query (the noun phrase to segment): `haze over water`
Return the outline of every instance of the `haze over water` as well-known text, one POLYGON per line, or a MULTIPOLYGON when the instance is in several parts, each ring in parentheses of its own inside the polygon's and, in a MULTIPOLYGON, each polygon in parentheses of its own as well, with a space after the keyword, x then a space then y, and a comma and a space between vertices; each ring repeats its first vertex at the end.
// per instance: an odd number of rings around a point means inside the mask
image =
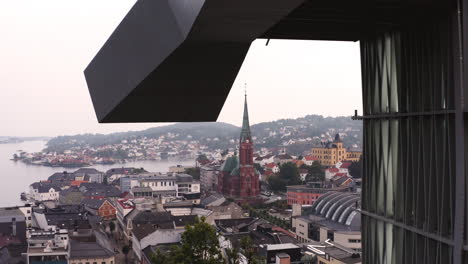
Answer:
MULTIPOLYGON (((56 172, 66 171, 73 172, 79 168, 44 167, 46 166, 27 165, 21 162, 17 162, 10 160, 14 154, 19 150, 30 152, 37 152, 42 150, 45 146, 46 141, 26 141, 26 142, 14 144, 0 144, 0 207, 8 206, 21 205, 20 196, 21 192, 28 191, 29 185, 36 181, 45 180, 51 175, 56 172)), ((167 172, 169 167, 177 164, 184 165, 194 165, 195 161, 143 161, 131 162, 123 164, 105 165, 90 166, 104 172, 111 168, 120 167, 135 167, 140 168, 142 167, 151 172, 167 172)))

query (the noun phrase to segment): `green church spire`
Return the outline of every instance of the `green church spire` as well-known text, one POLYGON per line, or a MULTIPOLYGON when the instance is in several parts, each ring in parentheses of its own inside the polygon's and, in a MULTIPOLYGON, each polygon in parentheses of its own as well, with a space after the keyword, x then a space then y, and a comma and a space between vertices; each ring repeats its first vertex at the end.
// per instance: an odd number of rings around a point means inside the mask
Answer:
POLYGON ((243 116, 243 120, 241 134, 240 140, 241 142, 245 142, 247 138, 248 139, 251 140, 251 133, 250 129, 248 112, 247 101, 247 94, 245 93, 244 112, 243 116))

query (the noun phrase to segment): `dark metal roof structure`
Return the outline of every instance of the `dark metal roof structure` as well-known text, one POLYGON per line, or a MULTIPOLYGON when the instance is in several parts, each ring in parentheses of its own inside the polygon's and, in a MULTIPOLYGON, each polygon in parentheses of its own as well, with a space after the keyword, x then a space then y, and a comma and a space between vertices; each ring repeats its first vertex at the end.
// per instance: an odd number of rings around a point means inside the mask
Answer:
POLYGON ((437 0, 377 1, 346 1, 320 2, 308 0, 159 0, 139 0, 133 7, 85 70, 85 75, 98 120, 103 123, 122 122, 169 122, 215 121, 221 109, 252 42, 259 38, 332 40, 353 41, 358 40, 368 31, 374 30, 378 27, 391 27, 399 20, 409 17, 413 19, 427 10, 440 8, 437 0), (426 7, 422 13, 421 6, 426 7))

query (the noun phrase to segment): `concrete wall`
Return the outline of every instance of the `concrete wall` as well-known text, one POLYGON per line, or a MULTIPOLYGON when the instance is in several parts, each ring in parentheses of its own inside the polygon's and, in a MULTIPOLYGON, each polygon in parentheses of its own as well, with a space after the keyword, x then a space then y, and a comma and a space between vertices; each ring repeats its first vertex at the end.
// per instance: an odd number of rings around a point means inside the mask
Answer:
POLYGON ((334 235, 334 242, 348 248, 352 249, 361 250, 361 233, 359 232, 335 232, 334 235), (357 240, 360 242, 351 242, 348 240, 357 240))

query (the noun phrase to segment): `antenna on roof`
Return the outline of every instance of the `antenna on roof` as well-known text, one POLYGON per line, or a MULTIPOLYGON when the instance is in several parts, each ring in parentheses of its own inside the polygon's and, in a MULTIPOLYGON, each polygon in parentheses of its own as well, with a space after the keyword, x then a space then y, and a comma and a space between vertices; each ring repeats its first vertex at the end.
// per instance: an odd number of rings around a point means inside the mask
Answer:
POLYGON ((244 83, 244 96, 247 97, 247 83, 244 83))

